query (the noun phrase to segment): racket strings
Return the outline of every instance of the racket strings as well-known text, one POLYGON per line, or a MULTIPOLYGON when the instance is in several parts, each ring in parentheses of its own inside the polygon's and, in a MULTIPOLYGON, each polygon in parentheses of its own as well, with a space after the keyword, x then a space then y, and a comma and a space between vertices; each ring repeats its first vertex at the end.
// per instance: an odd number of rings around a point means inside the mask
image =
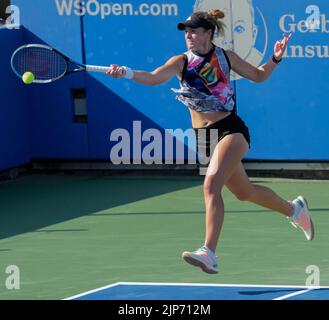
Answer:
POLYGON ((13 66, 18 74, 22 75, 26 72, 32 72, 34 75, 36 80, 46 81, 47 80, 55 79, 65 74, 67 67, 67 63, 65 59, 60 55, 54 51, 50 49, 41 47, 25 47, 17 52, 14 57, 13 62, 13 66))

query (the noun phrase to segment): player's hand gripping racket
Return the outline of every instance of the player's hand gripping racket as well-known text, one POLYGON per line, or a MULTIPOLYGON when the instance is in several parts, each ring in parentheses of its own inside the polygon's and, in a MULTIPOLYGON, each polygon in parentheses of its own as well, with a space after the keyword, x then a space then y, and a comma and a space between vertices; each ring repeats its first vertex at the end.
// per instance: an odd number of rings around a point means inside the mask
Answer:
POLYGON ((30 44, 19 47, 13 54, 11 60, 11 65, 14 72, 20 79, 25 72, 30 72, 34 74, 34 78, 33 83, 50 83, 70 74, 82 71, 99 72, 105 74, 109 67, 102 66, 86 65, 75 62, 57 50, 46 45, 34 44, 30 44))

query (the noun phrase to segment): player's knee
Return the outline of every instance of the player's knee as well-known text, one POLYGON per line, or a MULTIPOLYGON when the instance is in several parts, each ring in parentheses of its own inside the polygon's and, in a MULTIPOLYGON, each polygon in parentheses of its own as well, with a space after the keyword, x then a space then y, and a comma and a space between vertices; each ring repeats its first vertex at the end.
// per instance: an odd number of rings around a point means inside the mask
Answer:
POLYGON ((203 189, 203 190, 205 197, 209 197, 218 196, 220 193, 223 187, 223 184, 215 179, 211 178, 206 178, 204 182, 203 189))

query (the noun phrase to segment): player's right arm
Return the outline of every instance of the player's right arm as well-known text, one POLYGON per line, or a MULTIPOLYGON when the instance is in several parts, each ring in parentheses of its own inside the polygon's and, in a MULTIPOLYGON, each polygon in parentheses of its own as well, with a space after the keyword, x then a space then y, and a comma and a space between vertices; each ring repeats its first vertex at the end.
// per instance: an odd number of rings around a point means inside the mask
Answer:
MULTIPOLYGON (((172 76, 176 74, 180 76, 182 72, 185 60, 184 55, 179 55, 171 58, 163 65, 151 72, 142 71, 136 70, 133 71, 133 80, 140 83, 147 85, 158 85, 166 82, 170 80, 172 76)), ((125 76, 125 69, 121 66, 115 65, 111 65, 106 73, 106 74, 115 78, 120 78, 125 76)))

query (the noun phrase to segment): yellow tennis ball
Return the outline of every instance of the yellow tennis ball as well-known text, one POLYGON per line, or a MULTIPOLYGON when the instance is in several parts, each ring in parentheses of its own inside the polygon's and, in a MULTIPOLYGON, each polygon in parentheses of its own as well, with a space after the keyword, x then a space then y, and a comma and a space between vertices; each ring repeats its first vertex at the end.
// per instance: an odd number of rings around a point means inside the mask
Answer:
POLYGON ((25 72, 22 77, 23 82, 26 84, 31 84, 35 79, 35 77, 33 73, 31 72, 25 72))

